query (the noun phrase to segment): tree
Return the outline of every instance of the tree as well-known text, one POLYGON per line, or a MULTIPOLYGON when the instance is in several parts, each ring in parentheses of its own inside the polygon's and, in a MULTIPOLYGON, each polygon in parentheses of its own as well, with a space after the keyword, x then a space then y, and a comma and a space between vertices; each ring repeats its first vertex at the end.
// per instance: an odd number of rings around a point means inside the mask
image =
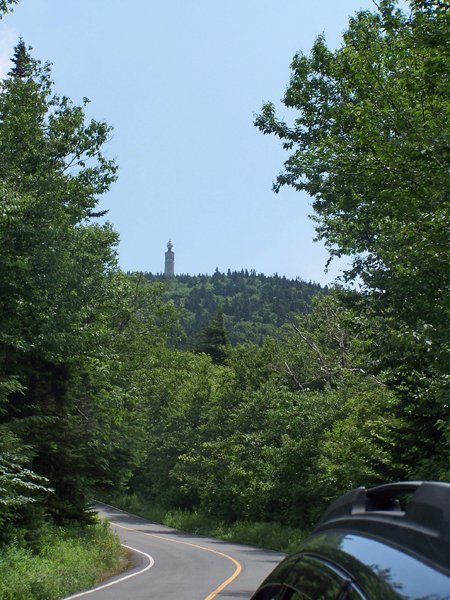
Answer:
POLYGON ((334 389, 339 386, 346 375, 353 373, 367 374, 363 351, 364 342, 355 317, 355 313, 341 302, 342 291, 335 290, 326 296, 313 298, 313 309, 310 314, 295 316, 290 323, 284 326, 280 335, 282 342, 280 351, 274 359, 274 366, 291 388, 302 391, 334 389))
POLYGON ((224 324, 224 319, 222 310, 219 308, 216 314, 212 320, 199 334, 199 340, 196 347, 196 351, 200 353, 202 352, 211 356, 213 363, 218 364, 224 364, 226 357, 226 348, 229 343, 227 333, 224 324))
POLYGON ((276 134, 291 153, 274 185, 276 192, 285 184, 312 195, 318 235, 327 245, 332 256, 351 255, 354 263, 345 275, 347 281, 357 280, 362 282, 367 297, 359 305, 367 317, 366 330, 372 341, 373 371, 391 371, 390 382, 402 393, 405 410, 416 430, 426 425, 429 447, 421 450, 422 457, 431 457, 446 438, 439 423, 448 422, 446 393, 449 366, 448 345, 450 316, 448 227, 449 219, 449 112, 448 75, 450 60, 447 41, 450 18, 448 3, 440 0, 410 0, 411 14, 400 11, 394 1, 382 0, 376 13, 361 12, 351 19, 341 47, 333 52, 328 49, 322 36, 317 39, 309 56, 299 53, 293 59, 291 80, 283 100, 286 106, 297 111, 292 127, 277 118, 273 104, 266 104, 255 122, 262 132, 276 134))
MULTIPOLYGON (((19 531, 27 530, 28 537, 42 525, 42 512, 39 505, 39 500, 53 490, 45 486, 48 480, 28 468, 30 460, 30 449, 26 447, 10 429, 7 424, 0 424, 0 545, 9 541, 19 531), (36 510, 29 509, 32 505, 37 505, 36 510)), ((0 381, 0 416, 5 412, 4 407, 10 394, 23 392, 22 387, 13 377, 8 380, 0 381)))
POLYGON ((86 124, 84 108, 89 101, 85 97, 81 106, 74 105, 69 98, 53 93, 50 63, 43 65, 32 57, 21 38, 14 51, 13 61, 14 67, 10 70, 8 78, 0 84, 0 121, 1 125, 0 146, 2 157, 0 168, 0 179, 13 188, 16 193, 32 193, 45 199, 51 208, 63 207, 67 217, 71 216, 72 224, 80 223, 99 214, 94 211, 98 203, 98 197, 107 191, 116 178, 117 166, 103 155, 103 148, 111 133, 111 128, 106 122, 93 120, 86 124))
POLYGON ((105 478, 108 445, 100 426, 106 427, 118 416, 113 407, 118 395, 111 394, 111 404, 105 408, 106 389, 92 383, 102 371, 102 360, 107 358, 109 315, 118 308, 116 288, 117 270, 115 251, 117 236, 109 224, 99 225, 93 221, 98 198, 115 179, 116 166, 102 155, 102 145, 107 141, 110 129, 106 123, 93 121, 86 123, 83 106, 74 106, 69 99, 52 93, 50 66, 39 64, 21 39, 15 49, 12 69, 0 88, 0 247, 2 259, 0 265, 0 377, 3 382, 17 381, 21 388, 8 391, 0 421, 12 437, 28 448, 29 467, 49 480, 56 493, 46 496, 47 507, 58 520, 85 517, 89 490, 96 478, 105 478))
POLYGON ((198 494, 196 489, 188 490, 174 475, 181 456, 200 445, 203 440, 211 434, 207 425, 210 413, 215 411, 216 407, 221 406, 228 387, 229 374, 227 369, 212 364, 209 356, 160 347, 151 357, 147 357, 147 367, 143 378, 141 390, 143 398, 142 413, 145 420, 146 437, 144 455, 130 482, 131 489, 138 491, 153 503, 174 506, 191 507, 197 503, 198 494))
POLYGON ((18 0, 0 0, 0 19, 7 13, 13 10, 14 5, 18 3, 20 1, 18 0))
POLYGON ((442 273, 445 256, 440 252, 437 258, 433 250, 442 250, 444 217, 447 209, 449 175, 444 167, 448 158, 448 97, 447 76, 450 57, 445 43, 450 16, 446 7, 440 0, 411 0, 412 17, 394 9, 395 2, 381 2, 378 15, 363 11, 352 18, 342 47, 334 52, 328 50, 322 37, 318 38, 309 57, 299 53, 293 59, 291 81, 284 98, 284 104, 298 111, 293 128, 276 119, 273 104, 266 104, 255 124, 265 133, 274 133, 282 139, 285 149, 294 150, 274 187, 278 191, 282 185, 288 184, 313 196, 319 236, 324 239, 333 255, 352 254, 356 256, 350 278, 359 275, 368 287, 382 291, 393 288, 397 278, 411 277, 415 267, 424 276, 431 267, 433 274, 442 273), (415 238, 417 246, 410 247, 415 238))
POLYGON ((26 48, 26 46, 22 38, 20 38, 15 50, 12 60, 14 67, 10 70, 9 75, 16 78, 24 79, 32 75, 32 63, 31 58, 26 48))

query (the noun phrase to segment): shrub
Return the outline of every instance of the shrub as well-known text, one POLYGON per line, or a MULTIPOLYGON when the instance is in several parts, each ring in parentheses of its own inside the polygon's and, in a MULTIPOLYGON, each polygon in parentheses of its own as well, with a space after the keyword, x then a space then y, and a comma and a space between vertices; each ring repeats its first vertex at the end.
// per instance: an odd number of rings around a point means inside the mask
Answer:
POLYGON ((92 587, 107 577, 123 569, 122 550, 118 537, 112 533, 107 522, 84 527, 61 528, 51 527, 43 534, 39 550, 36 554, 31 549, 20 546, 17 542, 4 547, 0 552, 0 600, 51 600, 63 597, 80 590, 92 587))

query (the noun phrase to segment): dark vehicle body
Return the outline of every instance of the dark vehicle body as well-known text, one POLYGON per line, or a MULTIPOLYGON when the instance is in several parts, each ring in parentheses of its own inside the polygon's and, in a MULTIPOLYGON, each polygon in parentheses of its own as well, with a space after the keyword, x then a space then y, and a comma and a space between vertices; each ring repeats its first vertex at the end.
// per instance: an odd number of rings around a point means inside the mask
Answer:
POLYGON ((450 484, 441 482, 401 482, 379 486, 369 490, 359 488, 341 497, 330 506, 311 535, 299 551, 281 562, 256 591, 250 600, 450 600, 450 484), (399 497, 406 502, 406 509, 401 508, 399 497))

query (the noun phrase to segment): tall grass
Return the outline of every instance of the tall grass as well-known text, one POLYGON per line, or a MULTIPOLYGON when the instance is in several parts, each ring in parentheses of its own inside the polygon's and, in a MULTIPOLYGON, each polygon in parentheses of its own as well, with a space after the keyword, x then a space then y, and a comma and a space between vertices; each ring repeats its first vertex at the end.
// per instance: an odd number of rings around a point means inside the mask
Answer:
POLYGON ((274 522, 261 522, 239 521, 232 523, 226 523, 199 511, 192 511, 177 509, 169 510, 161 506, 150 504, 137 494, 122 494, 103 498, 105 502, 109 502, 117 507, 155 522, 164 524, 170 527, 192 533, 211 536, 219 539, 290 553, 298 549, 308 532, 274 522))
POLYGON ((107 577, 120 571, 127 566, 118 537, 111 532, 107 523, 103 523, 80 528, 50 528, 42 535, 39 552, 34 552, 17 544, 12 544, 0 550, 0 600, 51 600, 61 598, 81 590, 91 588, 107 577))

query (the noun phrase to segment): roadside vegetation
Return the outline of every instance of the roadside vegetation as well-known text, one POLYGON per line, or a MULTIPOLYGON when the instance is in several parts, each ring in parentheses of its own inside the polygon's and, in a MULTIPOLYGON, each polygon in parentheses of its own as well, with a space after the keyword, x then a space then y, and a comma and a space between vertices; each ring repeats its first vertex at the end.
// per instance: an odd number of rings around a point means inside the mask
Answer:
MULTIPOLYGON (((121 563, 118 543, 90 513, 90 497, 118 498, 121 505, 169 525, 290 552, 332 499, 357 485, 369 486, 395 479, 450 479, 449 358, 449 144, 448 41, 450 10, 441 0, 410 0, 408 13, 383 0, 376 9, 352 16, 341 47, 332 52, 320 36, 308 56, 299 53, 292 62, 292 75, 284 100, 293 117, 292 125, 278 119, 273 104, 265 104, 255 123, 262 132, 278 136, 289 156, 274 188, 289 184, 311 195, 318 233, 333 255, 349 255, 354 262, 341 283, 358 283, 359 292, 344 284, 312 299, 302 285, 276 281, 272 287, 253 273, 234 275, 241 289, 229 300, 213 287, 231 285, 234 274, 215 274, 215 282, 200 280, 198 317, 187 279, 166 282, 138 273, 124 274, 117 266, 117 235, 97 205, 116 178, 117 166, 104 151, 112 130, 107 123, 85 118, 86 99, 79 105, 54 91, 50 64, 39 62, 22 39, 17 42, 8 76, 0 83, 0 598, 42 598, 59 593, 60 568, 71 590, 93 584, 121 563), (263 298, 270 288, 279 291, 282 304, 263 298), (228 336, 227 318, 235 333, 228 336)), ((0 0, 0 13, 15 4, 0 0)))
POLYGON ((111 532, 107 524, 103 523, 81 528, 72 526, 67 528, 46 527, 32 547, 17 540, 3 549, 0 558, 0 600, 28 600, 32 599, 53 600, 64 597, 83 589, 89 589, 108 577, 128 567, 128 560, 123 553, 118 537, 111 532))
POLYGON ((154 522, 163 524, 174 529, 224 540, 287 553, 293 552, 298 548, 308 532, 295 527, 290 527, 279 523, 271 522, 236 521, 232 523, 220 520, 211 515, 204 514, 198 510, 178 509, 167 509, 161 506, 153 505, 137 494, 123 494, 109 494, 108 500, 116 507, 154 522))

